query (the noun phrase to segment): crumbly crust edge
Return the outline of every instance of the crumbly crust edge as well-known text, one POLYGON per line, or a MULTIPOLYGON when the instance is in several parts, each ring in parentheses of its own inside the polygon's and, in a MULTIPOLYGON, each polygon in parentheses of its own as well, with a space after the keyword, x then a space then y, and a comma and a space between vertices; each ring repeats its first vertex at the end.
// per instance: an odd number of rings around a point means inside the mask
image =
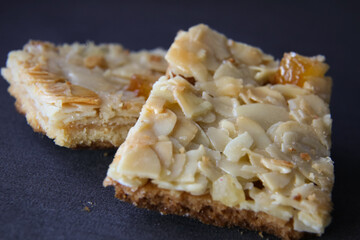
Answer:
POLYGON ((114 186, 115 190, 115 197, 123 201, 131 203, 137 207, 160 211, 163 214, 172 214, 194 218, 206 224, 222 227, 239 227, 257 231, 262 231, 276 236, 285 240, 292 240, 299 239, 308 234, 296 231, 292 227, 292 220, 288 221, 283 220, 263 212, 256 212, 248 210, 241 210, 229 207, 219 202, 212 200, 209 194, 197 196, 184 192, 162 189, 159 188, 150 182, 136 189, 125 186, 107 177, 104 181, 104 186, 114 186))

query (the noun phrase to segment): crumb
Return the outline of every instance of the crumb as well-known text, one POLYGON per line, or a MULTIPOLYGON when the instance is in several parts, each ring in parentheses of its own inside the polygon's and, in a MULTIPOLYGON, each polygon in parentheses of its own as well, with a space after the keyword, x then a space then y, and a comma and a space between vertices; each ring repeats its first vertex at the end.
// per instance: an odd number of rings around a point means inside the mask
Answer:
POLYGON ((109 155, 108 152, 104 152, 103 155, 105 157, 107 157, 109 155))
POLYGON ((85 211, 90 212, 92 210, 87 206, 86 206, 82 209, 85 211))
POLYGON ((88 201, 82 205, 84 205, 84 206, 82 210, 88 212, 90 212, 96 204, 90 201, 88 201))
POLYGON ((264 238, 263 233, 261 232, 259 232, 259 236, 262 238, 264 238))

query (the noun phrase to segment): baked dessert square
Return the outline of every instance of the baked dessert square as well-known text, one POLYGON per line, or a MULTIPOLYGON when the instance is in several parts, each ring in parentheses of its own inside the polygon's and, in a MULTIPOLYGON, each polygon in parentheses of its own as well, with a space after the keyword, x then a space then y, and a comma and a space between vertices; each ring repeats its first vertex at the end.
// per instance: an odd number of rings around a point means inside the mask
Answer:
POLYGON ((323 56, 305 57, 295 53, 285 53, 281 61, 275 61, 273 57, 263 53, 260 49, 228 39, 223 35, 204 25, 198 25, 179 33, 166 56, 169 66, 166 76, 161 77, 154 85, 150 95, 142 109, 138 120, 117 152, 104 181, 104 186, 114 186, 117 198, 130 202, 137 206, 157 210, 165 214, 176 214, 196 218, 205 223, 220 226, 237 226, 269 233, 284 239, 298 239, 307 234, 322 234, 331 220, 330 213, 332 208, 331 193, 334 180, 333 162, 330 157, 331 116, 329 110, 329 103, 332 79, 324 75, 328 69, 323 56))
POLYGON ((82 147, 92 147, 96 148, 109 147, 118 147, 124 140, 128 131, 135 123, 154 82, 166 72, 167 64, 164 59, 165 51, 161 49, 156 49, 149 51, 130 52, 118 44, 106 44, 96 45, 90 42, 86 44, 75 43, 70 45, 66 44, 57 46, 48 42, 30 41, 22 50, 9 52, 6 68, 2 68, 2 75, 10 84, 9 93, 17 99, 15 105, 19 112, 23 113, 34 131, 43 133, 54 140, 57 145, 73 148, 82 147))

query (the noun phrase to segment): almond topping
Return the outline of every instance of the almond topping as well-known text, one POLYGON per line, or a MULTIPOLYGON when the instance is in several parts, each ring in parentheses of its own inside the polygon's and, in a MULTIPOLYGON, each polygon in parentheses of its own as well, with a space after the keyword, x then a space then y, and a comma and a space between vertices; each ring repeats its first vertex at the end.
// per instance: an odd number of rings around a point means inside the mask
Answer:
POLYGON ((107 68, 107 63, 104 57, 100 56, 90 56, 84 59, 84 65, 88 68, 92 69, 96 67, 99 67, 103 69, 107 68))
POLYGON ((316 200, 316 196, 313 192, 313 194, 311 194, 306 198, 310 201, 312 201, 316 200))
MULTIPOLYGON (((328 218, 330 197, 329 192, 333 182, 333 163, 329 157, 329 146, 324 144, 326 136, 330 136, 331 121, 327 104, 315 92, 300 87, 302 80, 310 81, 314 75, 321 78, 312 67, 305 71, 292 67, 284 77, 292 73, 298 73, 297 83, 287 81, 274 85, 269 82, 279 68, 279 63, 274 61, 272 57, 264 54, 260 50, 244 44, 225 41, 222 36, 214 37, 218 33, 208 30, 204 24, 192 29, 190 33, 180 32, 166 57, 169 63, 168 76, 158 79, 140 116, 141 121, 152 123, 151 134, 138 135, 147 129, 136 125, 130 132, 138 137, 151 136, 154 141, 151 146, 157 157, 143 156, 146 160, 138 169, 142 176, 156 175, 149 179, 160 188, 199 194, 210 194, 211 198, 229 207, 263 212, 289 222, 294 221, 294 230, 322 233, 328 218), (150 173, 143 165, 151 162, 159 163, 161 170, 151 168, 150 173), (155 114, 146 114, 146 109, 156 112, 155 114), (319 116, 315 123, 310 116, 319 116), (259 72, 269 72, 259 77, 259 72), (316 161, 310 161, 314 156, 318 156, 316 161), (217 51, 225 45, 224 51, 217 51), (167 115, 167 111, 174 113, 167 115)), ((128 169, 132 170, 133 161, 137 161, 134 156, 129 156, 128 169)), ((136 145, 135 139, 127 139, 123 146, 136 145)))

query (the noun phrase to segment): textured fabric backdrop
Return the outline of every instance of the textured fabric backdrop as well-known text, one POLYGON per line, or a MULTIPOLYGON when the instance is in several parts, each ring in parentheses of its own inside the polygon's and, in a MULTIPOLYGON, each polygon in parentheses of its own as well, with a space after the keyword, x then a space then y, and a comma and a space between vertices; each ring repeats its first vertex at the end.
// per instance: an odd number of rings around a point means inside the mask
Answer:
MULTIPOLYGON (((324 54, 331 67, 329 73, 334 80, 331 110, 333 119, 333 138, 332 157, 335 161, 336 180, 333 195, 335 205, 332 223, 327 229, 323 239, 358 239, 360 222, 359 179, 360 162, 359 149, 360 96, 359 91, 359 54, 360 30, 358 8, 354 2, 316 1, 191 1, 180 3, 173 1, 86 1, 51 1, 8 1, 0 8, 0 64, 4 67, 8 51, 21 48, 29 39, 47 40, 57 43, 92 40, 96 42, 119 42, 131 50, 159 47, 168 48, 179 29, 185 29, 197 23, 205 23, 234 39, 260 47, 266 52, 280 58, 283 52, 292 50, 305 55, 324 54)), ((24 117, 17 113, 13 105, 14 100, 7 92, 8 84, 1 77, 0 85, 0 239, 240 239, 260 239, 258 233, 235 228, 225 229, 204 225, 194 220, 176 216, 162 216, 158 213, 136 208, 129 204, 120 202, 113 197, 113 189, 101 187, 115 150, 71 150, 54 145, 48 138, 36 133, 28 126, 24 117), (91 211, 84 211, 85 206, 91 211)), ((274 237, 264 235, 270 239, 274 237)))

